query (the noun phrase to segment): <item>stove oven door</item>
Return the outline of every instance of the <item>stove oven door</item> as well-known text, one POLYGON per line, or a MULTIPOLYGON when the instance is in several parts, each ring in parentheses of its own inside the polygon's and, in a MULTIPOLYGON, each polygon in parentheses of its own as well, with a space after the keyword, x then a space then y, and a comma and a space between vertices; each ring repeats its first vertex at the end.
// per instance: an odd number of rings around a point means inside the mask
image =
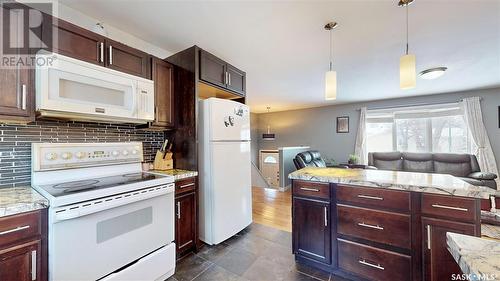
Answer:
MULTIPOLYGON (((174 238, 174 192, 160 195, 119 206, 113 205, 110 209, 106 209, 101 206, 97 207, 100 211, 80 216, 68 216, 67 219, 57 220, 61 213, 56 214, 56 210, 52 210, 49 231, 49 280, 96 280, 104 277, 128 265, 134 268, 132 263, 159 249, 173 242, 174 238)), ((106 204, 106 198, 102 198, 102 204, 106 204)), ((169 270, 165 264, 165 270, 169 270)))

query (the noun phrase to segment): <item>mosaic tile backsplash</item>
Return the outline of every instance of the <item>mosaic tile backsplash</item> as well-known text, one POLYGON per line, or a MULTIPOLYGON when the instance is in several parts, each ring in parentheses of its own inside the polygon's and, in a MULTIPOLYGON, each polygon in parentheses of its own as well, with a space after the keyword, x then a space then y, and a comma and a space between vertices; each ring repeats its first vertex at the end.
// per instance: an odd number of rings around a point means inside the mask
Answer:
POLYGON ((31 181, 31 142, 38 142, 64 143, 79 142, 87 143, 100 142, 123 142, 138 141, 143 142, 144 150, 144 160, 147 162, 153 162, 156 150, 160 148, 164 139, 164 132, 138 130, 133 125, 119 124, 86 123, 78 122, 38 121, 27 125, 14 125, 0 124, 0 188, 22 186, 29 185, 31 181))

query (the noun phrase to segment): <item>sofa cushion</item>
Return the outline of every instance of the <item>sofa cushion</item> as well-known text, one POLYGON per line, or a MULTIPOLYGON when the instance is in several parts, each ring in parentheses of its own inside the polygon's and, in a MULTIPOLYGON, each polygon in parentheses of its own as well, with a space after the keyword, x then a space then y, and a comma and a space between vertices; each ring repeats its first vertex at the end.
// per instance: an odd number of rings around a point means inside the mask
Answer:
POLYGON ((392 170, 399 171, 403 170, 403 166, 402 153, 398 152, 381 152, 377 153, 372 153, 373 164, 377 169, 386 170, 392 170))
POLYGON ((471 167, 471 159, 469 155, 465 154, 453 154, 437 153, 433 154, 434 166, 434 172, 444 174, 448 174, 459 177, 465 177, 472 172, 471 167))
POLYGON ((403 170, 405 171, 414 172, 431 173, 434 171, 434 167, 432 158, 432 154, 428 153, 412 153, 406 152, 402 154, 403 162, 403 170))

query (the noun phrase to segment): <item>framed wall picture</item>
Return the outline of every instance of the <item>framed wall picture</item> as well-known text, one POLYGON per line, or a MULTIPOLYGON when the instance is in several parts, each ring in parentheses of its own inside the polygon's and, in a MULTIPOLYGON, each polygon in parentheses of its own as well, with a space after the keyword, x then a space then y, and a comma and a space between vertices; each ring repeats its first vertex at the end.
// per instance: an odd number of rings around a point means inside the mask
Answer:
POLYGON ((349 117, 347 116, 343 116, 341 117, 337 117, 337 133, 349 133, 349 117))

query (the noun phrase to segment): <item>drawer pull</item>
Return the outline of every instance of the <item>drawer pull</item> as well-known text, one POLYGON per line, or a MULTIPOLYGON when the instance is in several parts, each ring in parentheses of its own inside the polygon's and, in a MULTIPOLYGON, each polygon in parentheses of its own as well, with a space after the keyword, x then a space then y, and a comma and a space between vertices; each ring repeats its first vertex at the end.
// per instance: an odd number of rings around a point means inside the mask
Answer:
POLYGON ((368 262, 366 260, 362 259, 362 260, 357 261, 361 264, 371 267, 381 270, 385 270, 386 269, 379 264, 376 265, 368 262))
POLYGON ((372 196, 364 195, 357 195, 358 198, 368 199, 375 200, 383 200, 383 198, 381 197, 372 196))
POLYGON ((188 184, 187 184, 179 186, 179 189, 182 189, 188 187, 196 185, 194 183, 190 183, 188 184))
POLYGON ((0 235, 5 235, 11 233, 20 231, 26 229, 30 228, 29 224, 24 226, 16 227, 16 228, 0 232, 0 235))
POLYGON ((432 204, 432 207, 437 208, 447 209, 452 210, 462 211, 466 212, 469 210, 466 208, 464 208, 449 206, 437 204, 432 204))
POLYGON ((359 223, 358 224, 357 222, 358 226, 360 226, 373 229, 381 230, 385 229, 384 228, 378 225, 374 225, 366 224, 363 222, 359 223))
POLYGON ((430 251, 431 249, 431 225, 427 225, 427 247, 430 251))
POLYGON ((309 191, 318 192, 321 190, 313 188, 308 188, 302 187, 300 189, 305 191, 309 191))
POLYGON ((31 280, 33 280, 33 281, 37 279, 37 251, 35 250, 31 252, 31 280))
POLYGON ((328 220, 327 211, 327 207, 324 207, 324 226, 327 227, 328 225, 328 220))

